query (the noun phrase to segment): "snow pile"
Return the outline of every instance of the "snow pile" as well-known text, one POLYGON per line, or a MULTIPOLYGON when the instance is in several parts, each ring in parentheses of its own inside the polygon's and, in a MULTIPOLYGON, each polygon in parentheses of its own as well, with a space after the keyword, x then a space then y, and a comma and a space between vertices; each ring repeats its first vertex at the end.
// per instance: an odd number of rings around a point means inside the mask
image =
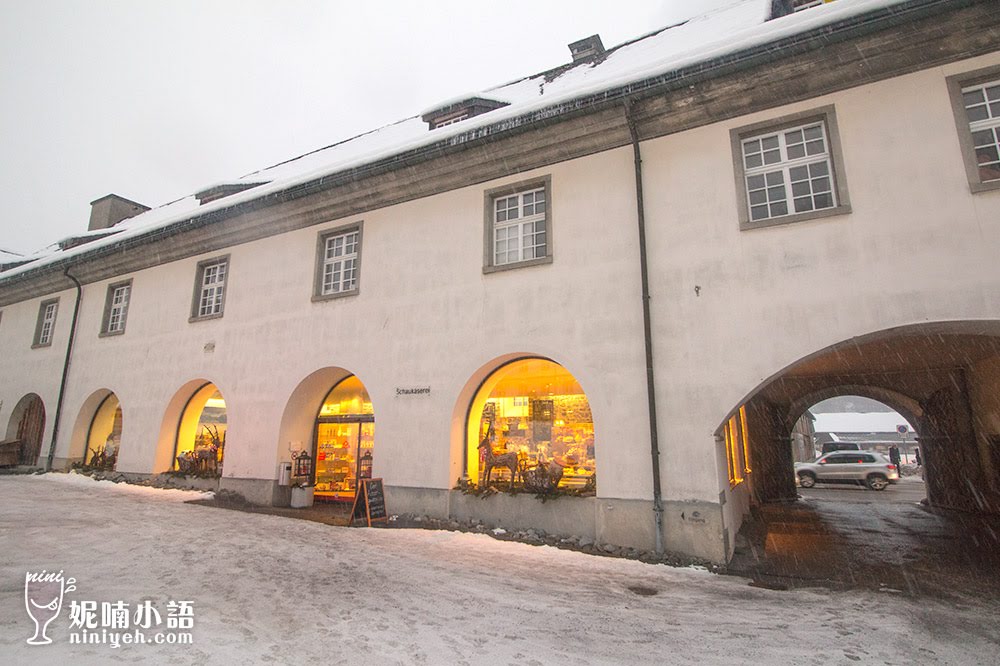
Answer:
POLYGON ((54 473, 31 475, 28 478, 44 482, 60 484, 74 487, 91 492, 100 492, 107 491, 120 493, 134 497, 155 501, 166 502, 186 502, 196 500, 210 500, 214 498, 214 492, 193 491, 178 489, 157 488, 153 487, 126 483, 117 483, 107 480, 96 480, 88 476, 75 472, 71 472, 66 474, 54 473))

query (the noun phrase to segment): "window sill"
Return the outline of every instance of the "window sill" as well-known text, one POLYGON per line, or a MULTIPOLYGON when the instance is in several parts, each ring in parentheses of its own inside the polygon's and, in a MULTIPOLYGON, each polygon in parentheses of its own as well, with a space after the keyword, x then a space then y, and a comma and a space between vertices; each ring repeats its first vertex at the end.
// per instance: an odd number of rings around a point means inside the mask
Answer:
POLYGON ((742 220, 740 224, 740 230, 748 230, 792 224, 811 220, 844 215, 851 213, 851 206, 847 205, 843 205, 837 207, 805 213, 790 215, 763 220, 753 221, 742 220))
POLYGON ((217 314, 201 316, 193 316, 188 319, 189 323, 218 319, 222 318, 224 313, 219 313, 217 314))
POLYGON ((1000 190, 1000 180, 992 180, 994 181, 980 182, 974 182, 970 183, 970 189, 973 194, 989 191, 1000 190))
POLYGON ((50 342, 46 342, 48 343, 35 343, 31 345, 31 349, 35 349, 51 347, 52 343, 50 342))
POLYGON ((348 297, 357 296, 359 293, 359 289, 355 289, 350 291, 340 292, 328 294, 315 294, 311 297, 311 301, 315 303, 318 302, 324 302, 348 297))
POLYGON ((114 337, 124 335, 125 331, 123 328, 122 330, 110 332, 108 331, 103 331, 99 333, 99 338, 114 337))
POLYGON ((553 263, 553 257, 550 255, 541 258, 501 265, 491 265, 483 267, 483 273, 487 274, 505 271, 508 270, 553 263))

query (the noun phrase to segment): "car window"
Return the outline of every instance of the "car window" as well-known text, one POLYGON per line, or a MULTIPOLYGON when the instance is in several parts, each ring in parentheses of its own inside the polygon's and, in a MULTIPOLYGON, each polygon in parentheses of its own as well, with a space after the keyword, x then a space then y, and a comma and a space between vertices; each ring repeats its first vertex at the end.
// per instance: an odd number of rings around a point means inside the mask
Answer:
POLYGON ((871 455, 861 455, 860 458, 861 458, 861 462, 866 463, 873 463, 877 462, 875 457, 871 455))
POLYGON ((853 462, 856 460, 857 456, 855 455, 835 454, 837 455, 830 455, 824 460, 829 464, 843 464, 853 462))

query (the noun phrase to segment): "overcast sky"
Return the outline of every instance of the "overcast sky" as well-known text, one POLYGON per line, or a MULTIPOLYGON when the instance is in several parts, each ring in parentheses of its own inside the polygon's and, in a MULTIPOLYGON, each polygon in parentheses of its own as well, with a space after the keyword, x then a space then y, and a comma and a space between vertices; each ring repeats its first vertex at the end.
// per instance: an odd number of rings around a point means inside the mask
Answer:
POLYGON ((735 0, 538 0, 409 2, 404 0, 359 2, 324 0, 0 0, 0 186, 3 190, 0 248, 29 254, 67 235, 86 230, 91 201, 111 192, 153 207, 190 194, 202 187, 239 176, 422 111, 440 101, 570 62, 568 43, 597 32, 608 47, 735 0))

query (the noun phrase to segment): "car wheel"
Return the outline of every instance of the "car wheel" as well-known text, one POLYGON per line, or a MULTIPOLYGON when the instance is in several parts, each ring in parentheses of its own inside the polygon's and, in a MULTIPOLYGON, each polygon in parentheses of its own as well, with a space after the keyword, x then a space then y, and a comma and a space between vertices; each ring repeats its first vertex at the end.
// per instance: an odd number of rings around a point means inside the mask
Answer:
POLYGON ((809 473, 801 473, 799 476, 799 482, 801 487, 805 488, 809 488, 813 487, 816 483, 816 478, 813 474, 809 473))
POLYGON ((888 487, 889 483, 888 479, 884 476, 880 474, 873 474, 867 477, 867 485, 871 490, 881 491, 888 487))

